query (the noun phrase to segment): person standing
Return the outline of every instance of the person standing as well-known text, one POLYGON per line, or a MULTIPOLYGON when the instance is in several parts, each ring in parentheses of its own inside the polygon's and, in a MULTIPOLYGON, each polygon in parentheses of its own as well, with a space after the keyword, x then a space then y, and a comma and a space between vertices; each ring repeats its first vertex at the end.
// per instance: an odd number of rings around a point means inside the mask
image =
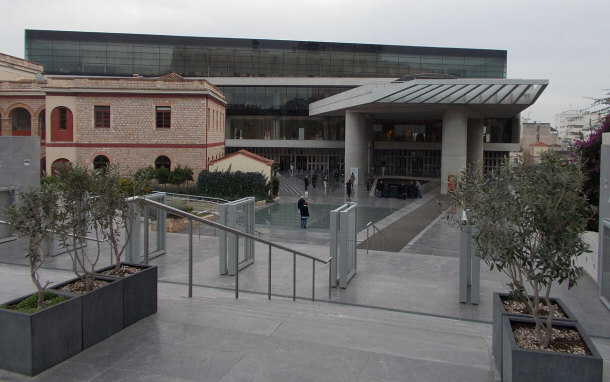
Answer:
POLYGON ((326 192, 327 187, 328 177, 327 173, 325 171, 323 178, 324 189, 326 192))
POLYGON ((300 199, 298 201, 298 206, 297 208, 299 212, 301 209, 301 208, 305 202, 305 198, 304 195, 301 195, 300 199))
POLYGON ((312 185, 314 189, 315 189, 317 181, 318 178, 317 173, 314 173, 312 177, 312 185))
POLYGON ((416 197, 418 198, 422 198, 423 196, 421 185, 419 181, 416 181, 415 185, 416 191, 416 197))
POLYGON ((346 189, 347 197, 349 198, 351 197, 352 189, 352 182, 350 178, 346 184, 346 189))
POLYGON ((306 192, 307 192, 309 184, 309 179, 307 175, 305 175, 304 182, 304 187, 306 192))
POLYGON ((304 201, 303 205, 302 205, 300 210, 301 222, 301 227, 302 229, 306 229, 307 228, 306 226, 307 220, 309 216, 308 205, 307 201, 304 201))

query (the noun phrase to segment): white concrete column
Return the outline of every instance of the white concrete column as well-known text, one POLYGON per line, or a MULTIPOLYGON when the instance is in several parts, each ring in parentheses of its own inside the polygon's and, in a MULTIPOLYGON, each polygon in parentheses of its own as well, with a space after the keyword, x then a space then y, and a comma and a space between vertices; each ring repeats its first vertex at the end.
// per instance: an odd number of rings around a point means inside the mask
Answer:
POLYGON ((457 174, 466 167, 467 153, 467 115, 465 109, 460 107, 458 108, 450 108, 446 109, 443 115, 442 130, 441 176, 441 194, 447 194, 448 175, 457 174))
POLYGON ((467 164, 475 164, 478 162, 483 160, 483 140, 484 130, 483 119, 468 119, 467 138, 467 164))
POLYGON ((355 167, 358 168, 358 184, 366 183, 367 167, 367 158, 368 142, 364 115, 346 110, 345 125, 345 178, 348 179, 351 174, 351 168, 355 167))

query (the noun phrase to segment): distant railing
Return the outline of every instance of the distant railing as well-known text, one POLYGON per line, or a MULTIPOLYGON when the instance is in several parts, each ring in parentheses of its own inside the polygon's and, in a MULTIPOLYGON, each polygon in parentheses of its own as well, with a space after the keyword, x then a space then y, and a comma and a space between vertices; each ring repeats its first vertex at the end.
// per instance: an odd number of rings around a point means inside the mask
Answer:
MULTIPOLYGON (((268 261, 268 299, 271 300, 271 291, 272 247, 293 254, 293 300, 296 300, 296 257, 298 256, 312 260, 312 301, 315 301, 315 270, 316 262, 323 264, 327 264, 331 261, 330 257, 322 259, 260 238, 203 218, 183 211, 178 209, 149 199, 144 197, 132 197, 127 200, 133 202, 140 202, 146 205, 161 209, 167 212, 189 219, 189 251, 188 255, 189 261, 188 280, 188 296, 192 298, 193 280, 193 221, 199 222, 241 237, 250 239, 268 246, 269 250, 268 261)), ((235 272, 235 298, 239 298, 239 271, 235 272)), ((239 240, 235 240, 235 250, 236 256, 234 256, 235 265, 235 269, 238 270, 239 240)), ((329 266, 329 300, 331 297, 331 275, 329 266)), ((148 219, 144 219, 145 225, 144 232, 148 232, 148 219)), ((146 252, 145 259, 147 259, 146 252)))
POLYGON ((218 216, 219 212, 218 205, 227 203, 228 201, 223 199, 217 198, 194 195, 181 194, 173 193, 166 193, 166 202, 181 202, 186 203, 186 205, 192 208, 197 215, 210 214, 218 216))
POLYGON ((367 234, 366 243, 366 252, 368 255, 369 249, 369 245, 372 240, 372 244, 373 242, 373 247, 377 250, 385 251, 394 246, 391 240, 383 234, 381 230, 373 223, 369 222, 366 226, 366 236, 367 234), (370 227, 374 231, 372 236, 369 235, 369 231, 370 227))

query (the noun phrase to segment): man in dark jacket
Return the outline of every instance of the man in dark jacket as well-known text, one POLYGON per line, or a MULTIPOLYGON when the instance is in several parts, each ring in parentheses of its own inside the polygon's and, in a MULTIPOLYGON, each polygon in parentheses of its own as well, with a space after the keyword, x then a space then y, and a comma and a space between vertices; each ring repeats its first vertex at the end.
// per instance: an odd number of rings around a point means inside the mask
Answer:
POLYGON ((307 218, 309 217, 308 204, 305 200, 300 210, 301 222, 301 227, 302 229, 306 229, 307 218))

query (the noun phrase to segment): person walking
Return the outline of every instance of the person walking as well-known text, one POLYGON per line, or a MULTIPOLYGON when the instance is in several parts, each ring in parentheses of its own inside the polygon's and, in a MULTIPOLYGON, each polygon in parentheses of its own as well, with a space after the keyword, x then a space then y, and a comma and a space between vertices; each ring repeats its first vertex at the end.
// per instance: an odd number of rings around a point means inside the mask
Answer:
POLYGON ((323 180, 324 189, 326 192, 327 188, 328 177, 327 173, 324 173, 323 180))
POLYGON ((307 175, 305 175, 304 182, 304 187, 306 192, 307 192, 309 184, 309 179, 307 175))
POLYGON ((351 197, 352 189, 352 182, 350 178, 346 184, 346 189, 347 197, 349 198, 351 197))
POLYGON ((317 180, 318 178, 317 173, 314 173, 312 177, 312 185, 315 190, 316 187, 317 180))
POLYGON ((304 195, 301 195, 300 199, 298 200, 298 204, 297 208, 299 212, 301 209, 301 208, 305 202, 305 198, 304 195))
POLYGON ((304 201, 304 202, 300 209, 301 223, 301 229, 305 229, 307 228, 306 226, 307 220, 309 216, 308 205, 307 201, 304 201))

